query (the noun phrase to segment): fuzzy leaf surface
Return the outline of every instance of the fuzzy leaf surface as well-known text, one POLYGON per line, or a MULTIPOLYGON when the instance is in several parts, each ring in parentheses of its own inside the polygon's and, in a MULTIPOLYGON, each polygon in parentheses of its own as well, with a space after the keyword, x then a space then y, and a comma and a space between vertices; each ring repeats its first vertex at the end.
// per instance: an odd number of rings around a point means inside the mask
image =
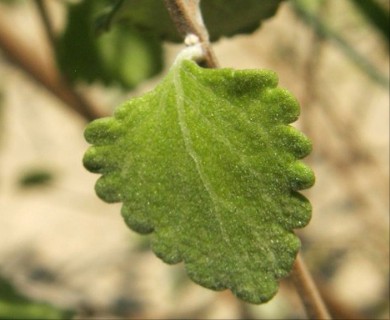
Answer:
MULTIPOLYGON (((245 3, 241 0, 206 0, 201 2, 201 9, 204 20, 209 32, 211 41, 215 41, 224 36, 231 36, 241 33, 251 33, 259 27, 262 21, 273 16, 276 12, 280 3, 285 0, 245 0, 245 3)), ((183 40, 177 31, 175 26, 172 22, 162 0, 145 0, 141 1, 135 0, 125 0, 121 9, 118 12, 114 20, 119 21, 124 21, 142 29, 147 29, 159 35, 162 39, 170 41, 179 42, 183 40)), ((112 12, 108 11, 105 15, 110 16, 112 12)), ((114 11, 115 4, 111 5, 114 11)))
POLYGON ((274 72, 258 70, 204 69, 188 59, 175 64, 162 83, 152 91, 141 97, 130 100, 117 109, 113 117, 100 119, 90 123, 85 132, 86 140, 93 145, 84 155, 84 166, 91 171, 102 174, 96 185, 96 193, 107 202, 123 202, 122 215, 130 228, 141 233, 152 233, 152 250, 165 262, 172 264, 184 261, 187 273, 198 284, 216 290, 230 289, 239 298, 252 303, 261 303, 270 299, 277 291, 278 279, 289 273, 301 243, 291 230, 307 225, 311 216, 311 205, 297 190, 309 187, 314 183, 314 175, 310 169, 297 160, 307 155, 311 149, 311 143, 305 136, 288 124, 296 120, 299 114, 299 106, 295 98, 287 91, 277 87, 277 77, 274 72))

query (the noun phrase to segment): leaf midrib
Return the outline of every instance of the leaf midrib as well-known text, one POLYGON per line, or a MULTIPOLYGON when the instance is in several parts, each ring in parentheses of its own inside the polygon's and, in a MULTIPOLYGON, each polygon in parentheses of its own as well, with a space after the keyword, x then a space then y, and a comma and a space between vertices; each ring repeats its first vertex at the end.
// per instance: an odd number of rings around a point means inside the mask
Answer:
POLYGON ((196 170, 202 183, 204 188, 209 196, 213 204, 214 210, 213 210, 215 217, 218 222, 222 237, 225 242, 230 245, 230 237, 227 233, 223 225, 223 220, 220 214, 219 215, 218 205, 225 202, 216 194, 213 188, 211 183, 207 177, 203 169, 198 155, 193 147, 192 141, 188 127, 185 118, 184 98, 185 94, 182 84, 182 80, 180 76, 180 66, 171 72, 173 72, 173 83, 175 91, 175 96, 176 106, 178 117, 178 121, 180 129, 184 143, 186 151, 193 161, 195 165, 196 170))

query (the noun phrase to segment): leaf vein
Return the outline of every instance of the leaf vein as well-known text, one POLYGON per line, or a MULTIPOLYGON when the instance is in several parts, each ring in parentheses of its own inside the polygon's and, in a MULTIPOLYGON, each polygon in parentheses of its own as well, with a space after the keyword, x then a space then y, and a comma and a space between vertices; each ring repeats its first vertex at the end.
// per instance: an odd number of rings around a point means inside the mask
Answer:
POLYGON ((173 79, 174 87, 176 91, 175 97, 178 116, 178 121, 184 142, 186 151, 193 160, 198 174, 206 191, 208 194, 213 204, 214 208, 215 217, 218 222, 221 234, 225 242, 230 244, 230 238, 225 229, 222 220, 221 216, 218 211, 218 207, 215 202, 224 203, 218 196, 214 190, 204 171, 200 162, 199 157, 193 146, 192 140, 190 134, 190 132, 185 119, 184 97, 185 95, 182 85, 182 80, 179 75, 180 71, 176 71, 173 79))

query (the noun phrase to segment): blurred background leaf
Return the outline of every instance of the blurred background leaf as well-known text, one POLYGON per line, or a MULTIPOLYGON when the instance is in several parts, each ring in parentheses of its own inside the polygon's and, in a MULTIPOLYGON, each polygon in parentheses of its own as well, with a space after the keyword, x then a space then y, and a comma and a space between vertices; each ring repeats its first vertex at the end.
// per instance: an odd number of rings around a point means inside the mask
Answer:
MULTIPOLYGON (((227 1, 221 0, 209 0, 205 1, 201 1, 201 8, 203 17, 205 24, 209 31, 211 41, 215 41, 224 36, 229 37, 242 33, 251 33, 260 26, 262 21, 273 16, 276 12, 280 3, 285 0, 244 0, 231 0, 227 1)), ((119 0, 112 4, 111 9, 99 17, 99 21, 106 21, 98 24, 102 27, 107 28, 111 21, 115 23, 121 21, 141 29, 147 29, 160 36, 162 39, 175 42, 180 42, 183 40, 177 31, 166 9, 162 0, 145 0, 141 1, 133 0, 119 0)))
POLYGON ((95 81, 99 81, 106 85, 117 84, 127 89, 132 88, 142 81, 160 72, 163 64, 161 44, 157 37, 147 31, 137 30, 130 26, 119 24, 115 25, 109 32, 98 36, 94 29, 96 14, 105 8, 106 1, 91 1, 85 0, 78 3, 67 5, 67 22, 64 32, 60 35, 57 46, 57 61, 62 72, 73 82, 80 80, 90 83, 95 81))
POLYGON ((40 186, 45 186, 49 184, 53 181, 54 177, 52 172, 45 168, 33 168, 27 170, 23 172, 19 178, 18 183, 21 188, 28 188, 40 186))

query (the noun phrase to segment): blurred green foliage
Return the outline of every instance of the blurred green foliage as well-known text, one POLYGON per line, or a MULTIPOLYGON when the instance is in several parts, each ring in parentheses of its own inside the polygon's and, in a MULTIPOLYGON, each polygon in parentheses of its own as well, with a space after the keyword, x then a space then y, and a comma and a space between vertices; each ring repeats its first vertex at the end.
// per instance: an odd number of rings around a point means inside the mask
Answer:
MULTIPOLYGON (((67 3, 67 21, 64 31, 59 37, 56 50, 58 64, 61 70, 71 81, 100 82, 106 85, 119 85, 126 89, 131 89, 141 82, 159 73, 163 67, 162 40, 180 42, 182 39, 171 20, 162 0, 82 0, 75 3, 67 3)), ((241 0, 210 0, 201 2, 202 15, 213 42, 224 36, 229 37, 237 34, 254 32, 260 25, 262 21, 274 15, 283 0, 246 0, 244 6, 241 0)), ((292 4, 299 16, 305 20, 319 35, 336 43, 344 53, 375 81, 383 85, 388 86, 388 79, 372 66, 368 58, 361 55, 345 41, 337 30, 332 30, 312 12, 322 1, 304 1, 293 0, 292 4)), ((368 22, 382 34, 388 45, 389 42, 389 9, 376 0, 350 0, 366 18, 368 22)))
POLYGON ((25 188, 29 188, 39 186, 47 185, 53 181, 54 177, 52 173, 48 170, 44 168, 39 168, 37 169, 30 169, 23 173, 21 176, 18 181, 19 186, 25 188))
POLYGON ((61 310, 61 309, 46 303, 34 301, 19 293, 10 281, 0 276, 0 319, 8 320, 15 319, 71 319, 73 316, 73 312, 66 310, 61 310))
POLYGON ((26 0, 0 0, 0 4, 1 3, 8 5, 16 5, 21 3, 25 1, 26 0))
MULTIPOLYGON (((276 12, 280 3, 285 0, 245 0, 245 6, 242 0, 209 0, 205 1, 201 1, 201 9, 203 18, 209 32, 211 41, 215 41, 224 36, 232 36, 241 33, 250 33, 258 28, 263 20, 273 16, 276 12)), ((113 3, 110 10, 101 16, 100 19, 111 20, 114 24, 118 22, 123 22, 141 29, 147 29, 158 35, 164 40, 179 42, 183 40, 172 21, 162 0, 145 0, 141 1, 135 0, 120 0, 113 3)))
POLYGON ((67 21, 65 29, 58 39, 57 48, 57 62, 62 72, 72 81, 82 80, 89 83, 99 81, 107 85, 119 85, 125 88, 132 88, 144 80, 160 72, 162 68, 162 52, 161 43, 157 37, 148 31, 138 30, 130 26, 119 24, 114 26, 109 32, 98 36, 94 29, 96 16, 105 8, 106 1, 97 0, 93 1, 84 0, 78 3, 67 5, 67 21))

